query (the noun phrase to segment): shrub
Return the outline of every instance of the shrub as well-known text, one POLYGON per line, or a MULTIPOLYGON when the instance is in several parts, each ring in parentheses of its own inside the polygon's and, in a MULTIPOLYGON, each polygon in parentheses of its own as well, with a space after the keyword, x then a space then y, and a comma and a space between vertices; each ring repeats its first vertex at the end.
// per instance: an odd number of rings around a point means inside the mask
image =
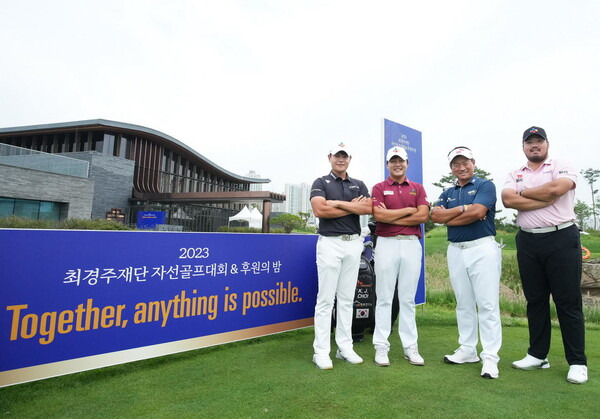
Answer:
POLYGON ((96 219, 69 219, 61 221, 37 220, 13 216, 0 218, 0 228, 12 228, 35 229, 68 229, 91 230, 131 230, 133 229, 121 223, 110 220, 96 219))
POLYGON ((12 228, 17 229, 21 228, 36 229, 51 229, 56 228, 56 222, 51 221, 47 220, 36 220, 24 218, 13 216, 6 217, 0 218, 0 228, 12 228))
POLYGON ((522 285, 519 272, 516 254, 505 253, 502 257, 502 271, 501 282, 517 294, 522 294, 522 285))
POLYGON ((96 219, 90 219, 86 220, 82 219, 68 219, 59 223, 61 229, 95 230, 131 230, 133 229, 121 223, 114 221, 110 220, 96 219))
POLYGON ((222 226, 218 228, 218 232, 224 232, 245 233, 261 233, 262 229, 258 228, 248 227, 242 227, 226 226, 222 226))
MULTIPOLYGON (((218 228, 218 232, 242 233, 262 233, 262 229, 258 228, 244 227, 238 227, 222 226, 218 228)), ((284 233, 284 230, 280 228, 271 228, 269 233, 276 234, 280 234, 284 233)))

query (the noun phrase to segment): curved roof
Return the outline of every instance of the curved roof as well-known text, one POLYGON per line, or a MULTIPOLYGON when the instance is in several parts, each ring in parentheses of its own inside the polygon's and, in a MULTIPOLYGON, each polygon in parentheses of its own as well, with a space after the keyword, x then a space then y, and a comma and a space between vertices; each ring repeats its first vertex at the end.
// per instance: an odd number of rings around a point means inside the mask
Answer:
POLYGON ((161 143, 189 154, 198 159, 216 171, 227 177, 240 181, 251 183, 269 183, 271 179, 265 178, 253 178, 237 175, 219 166, 190 147, 175 138, 154 129, 138 125, 101 119, 79 121, 58 123, 33 125, 18 127, 0 128, 0 134, 19 133, 42 131, 51 131, 69 129, 103 127, 113 128, 130 132, 144 134, 153 138, 161 143))

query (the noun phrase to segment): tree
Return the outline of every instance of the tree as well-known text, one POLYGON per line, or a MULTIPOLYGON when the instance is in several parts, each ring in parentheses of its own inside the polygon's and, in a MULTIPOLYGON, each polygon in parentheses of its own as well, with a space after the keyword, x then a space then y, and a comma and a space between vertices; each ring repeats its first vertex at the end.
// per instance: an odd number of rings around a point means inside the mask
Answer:
POLYGON ((306 228, 309 217, 310 219, 311 213, 309 212, 298 212, 299 217, 302 219, 303 223, 303 228, 306 228))
MULTIPOLYGON (((449 187, 454 186, 456 182, 456 178, 451 172, 447 175, 442 177, 438 182, 434 182, 433 185, 440 188, 445 190, 449 187)), ((474 173, 479 178, 488 180, 493 181, 493 179, 489 177, 492 174, 475 166, 474 173)))
POLYGON ((597 228, 596 218, 597 214, 595 200, 595 196, 598 191, 594 189, 594 183, 600 176, 600 170, 596 169, 589 168, 580 172, 587 181, 590 186, 592 195, 592 214, 594 222, 594 230, 598 229, 597 228))
POLYGON ((292 214, 287 213, 283 213, 271 219, 271 224, 276 224, 281 225, 285 232, 289 234, 295 229, 302 227, 304 224, 303 220, 299 216, 292 214))
POLYGON ((584 201, 577 200, 574 207, 574 211, 576 215, 577 223, 582 230, 585 229, 585 220, 592 215, 592 210, 584 201))

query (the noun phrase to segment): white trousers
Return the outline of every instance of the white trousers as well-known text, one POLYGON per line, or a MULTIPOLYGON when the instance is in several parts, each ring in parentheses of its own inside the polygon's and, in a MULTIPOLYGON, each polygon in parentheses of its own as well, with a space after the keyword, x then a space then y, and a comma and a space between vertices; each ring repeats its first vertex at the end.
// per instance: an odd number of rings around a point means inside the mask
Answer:
POLYGON ((411 346, 417 343, 418 337, 415 316, 415 299, 421 268, 422 248, 419 240, 402 240, 391 237, 378 237, 375 252, 376 293, 377 299, 375 314, 375 330, 373 336, 373 343, 376 348, 390 348, 389 338, 391 331, 391 312, 396 283, 398 283, 399 314, 398 327, 399 336, 403 347, 411 346))
POLYGON ((501 250, 498 243, 490 235, 491 239, 472 247, 459 248, 450 244, 447 250, 447 260, 451 283, 454 290, 457 302, 456 311, 459 335, 459 344, 467 350, 476 351, 478 339, 478 324, 482 348, 481 357, 488 356, 497 361, 499 360, 498 353, 502 343, 502 337, 499 304, 499 287, 501 272, 501 250))
POLYGON ((363 248, 363 241, 361 237, 346 242, 340 237, 332 237, 320 236, 317 245, 318 296, 315 308, 314 323, 315 338, 313 345, 315 355, 330 355, 330 339, 333 303, 337 296, 337 303, 335 339, 338 347, 342 352, 348 352, 353 350, 352 332, 353 306, 361 255, 363 248))

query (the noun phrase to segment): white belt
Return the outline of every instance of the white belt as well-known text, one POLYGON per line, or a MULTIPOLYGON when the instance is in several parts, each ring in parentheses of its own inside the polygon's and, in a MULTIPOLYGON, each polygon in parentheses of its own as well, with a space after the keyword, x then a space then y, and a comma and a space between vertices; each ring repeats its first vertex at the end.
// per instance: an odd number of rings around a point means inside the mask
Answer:
POLYGON ((540 233, 546 233, 553 232, 567 228, 575 224, 574 223, 573 221, 569 221, 555 226, 539 228, 521 228, 522 231, 529 233, 539 234, 540 233))
POLYGON ((470 241, 458 242, 450 242, 450 245, 456 247, 463 249, 472 247, 477 246, 485 242, 491 241, 495 241, 495 240, 494 236, 487 236, 482 238, 470 241))
POLYGON ((397 236, 393 236, 385 237, 385 238, 401 240, 418 240, 418 237, 415 235, 395 235, 397 236))
POLYGON ((332 236, 325 236, 325 237, 337 239, 341 239, 343 241, 352 241, 357 239, 361 236, 358 234, 342 234, 344 235, 332 236))

